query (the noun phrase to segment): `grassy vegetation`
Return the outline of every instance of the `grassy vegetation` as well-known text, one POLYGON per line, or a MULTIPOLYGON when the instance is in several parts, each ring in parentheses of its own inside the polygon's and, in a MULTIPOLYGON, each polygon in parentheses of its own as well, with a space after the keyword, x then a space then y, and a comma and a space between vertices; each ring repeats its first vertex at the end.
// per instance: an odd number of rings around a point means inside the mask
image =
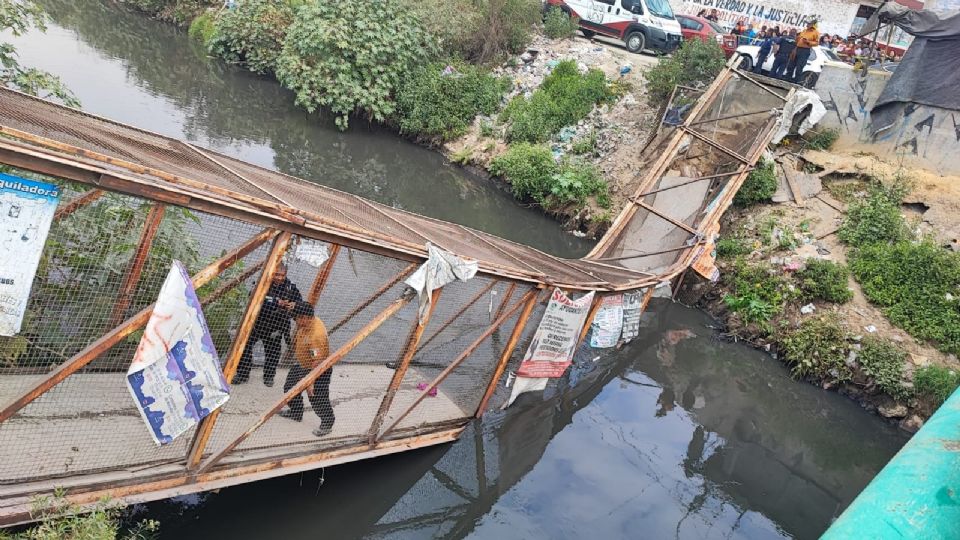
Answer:
POLYGON ((806 148, 816 150, 829 150, 839 137, 839 130, 835 129, 821 129, 812 132, 804 138, 806 142, 805 144, 806 148))
POLYGON ((919 338, 935 341, 942 350, 956 354, 960 353, 960 309, 958 305, 960 277, 960 254, 945 251, 928 239, 917 243, 903 241, 892 245, 882 244, 867 245, 854 250, 851 255, 851 269, 868 299, 883 308, 885 315, 894 323, 919 338))
POLYGON ((597 132, 594 130, 588 134, 573 141, 571 148, 571 153, 578 155, 591 155, 596 152, 597 138, 597 132))
POLYGON ((568 39, 574 37, 578 29, 579 19, 575 16, 570 16, 558 7, 554 6, 548 9, 544 21, 544 33, 552 39, 568 39))
POLYGON ((256 73, 269 73, 275 71, 287 32, 294 19, 294 9, 287 0, 245 0, 237 3, 237 8, 223 10, 214 22, 214 30, 209 40, 209 49, 211 53, 229 62, 239 64, 256 73))
POLYGON ((487 70, 462 63, 454 65, 436 62, 416 68, 406 75, 400 85, 396 95, 397 108, 396 115, 401 132, 440 142, 455 138, 463 134, 478 114, 492 115, 498 107, 502 95, 510 81, 493 77, 487 70))
POLYGON ((836 303, 844 303, 850 301, 853 297, 853 293, 847 286, 849 274, 848 268, 844 265, 825 260, 811 259, 806 262, 806 267, 796 273, 802 293, 801 297, 803 301, 820 300, 836 303))
POLYGON ((798 328, 786 334, 781 340, 784 357, 795 376, 800 378, 809 376, 844 381, 850 380, 852 373, 846 362, 848 354, 847 334, 837 317, 832 315, 810 318, 803 321, 798 328))
POLYGON ((707 85, 720 73, 726 61, 723 51, 715 41, 685 40, 679 49, 669 57, 662 58, 658 64, 650 68, 645 74, 648 98, 652 106, 659 108, 665 104, 676 85, 699 87, 707 85))
POLYGON ((739 258, 723 278, 731 293, 724 296, 724 302, 729 309, 737 313, 748 323, 757 323, 767 330, 770 330, 769 321, 777 314, 781 312, 788 301, 795 297, 796 291, 792 288, 789 278, 778 272, 765 263, 751 263, 739 258))
POLYGON ((748 176, 734 197, 734 204, 741 206, 748 206, 762 202, 769 202, 771 198, 777 189, 778 183, 774 167, 774 162, 767 160, 761 160, 756 167, 748 176))
POLYGON ((909 235, 909 229, 900 210, 901 201, 908 188, 904 182, 897 182, 890 186, 877 184, 870 187, 867 197, 853 202, 848 208, 847 214, 838 233, 839 238, 844 242, 853 246, 859 246, 867 244, 895 242, 907 239, 909 235))
POLYGON ((593 69, 584 74, 580 73, 575 62, 571 60, 565 60, 558 64, 529 99, 521 95, 514 98, 501 113, 500 118, 502 122, 509 122, 508 139, 512 142, 546 142, 563 127, 575 124, 590 113, 594 106, 612 98, 603 71, 593 69))
POLYGON ((857 359, 865 374, 873 378, 881 389, 894 398, 903 399, 910 397, 911 391, 903 385, 903 372, 906 361, 906 353, 895 344, 885 339, 869 336, 864 338, 861 349, 858 354, 857 359))
POLYGON ((608 186, 594 166, 574 160, 567 160, 557 163, 549 147, 520 142, 511 145, 508 151, 492 160, 489 170, 494 174, 504 177, 511 183, 515 196, 521 199, 532 199, 546 209, 550 210, 572 203, 578 206, 584 205, 589 197, 595 197, 601 207, 609 207, 608 186))
POLYGON ((188 35, 193 39, 198 41, 205 46, 209 46, 209 44, 213 38, 216 32, 215 20, 213 15, 208 12, 200 15, 193 20, 189 26, 188 35))
POLYGON ((926 366, 916 371, 914 375, 914 388, 917 394, 929 397, 937 407, 943 403, 960 385, 960 373, 938 366, 926 366))
POLYGON ((725 237, 719 239, 716 243, 716 253, 719 258, 729 259, 749 254, 752 250, 750 243, 745 239, 737 237, 725 237))
POLYGON ((18 533, 0 530, 0 540, 148 540, 156 537, 159 531, 159 523, 153 520, 143 520, 124 530, 121 525, 121 510, 105 500, 85 511, 67 502, 61 493, 51 497, 41 498, 35 501, 33 515, 40 522, 18 533))

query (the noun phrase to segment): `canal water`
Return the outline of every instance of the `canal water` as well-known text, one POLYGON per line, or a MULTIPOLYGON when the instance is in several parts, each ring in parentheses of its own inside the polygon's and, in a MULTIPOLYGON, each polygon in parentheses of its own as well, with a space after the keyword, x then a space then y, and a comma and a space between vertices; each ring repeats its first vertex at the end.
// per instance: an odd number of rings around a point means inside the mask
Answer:
MULTIPOLYGON (((816 538, 907 440, 900 432, 841 397, 792 380, 778 361, 746 347, 718 341, 705 314, 667 302, 655 303, 640 338, 620 350, 601 354, 583 349, 569 379, 541 395, 523 396, 510 410, 489 414, 452 444, 135 507, 133 517, 159 519, 163 539, 451 538, 816 538)), ((462 223, 567 256, 579 256, 590 245, 561 231, 554 222, 516 204, 509 195, 445 162, 439 156, 376 128, 358 125, 344 134, 292 107, 292 97, 274 83, 205 58, 180 32, 98 1, 41 0, 54 19, 47 34, 15 39, 23 63, 56 72, 78 94, 86 110, 215 148, 220 151, 412 211, 462 223)))

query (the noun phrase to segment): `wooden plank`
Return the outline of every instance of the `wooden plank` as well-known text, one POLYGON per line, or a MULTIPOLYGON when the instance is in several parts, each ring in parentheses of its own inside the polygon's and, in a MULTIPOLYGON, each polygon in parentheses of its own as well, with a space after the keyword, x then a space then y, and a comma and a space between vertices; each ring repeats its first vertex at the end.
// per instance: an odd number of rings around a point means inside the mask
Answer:
POLYGON ((341 248, 340 244, 331 244, 328 260, 324 263, 323 267, 319 270, 308 294, 307 301, 312 305, 316 305, 324 288, 330 277, 332 270, 341 248))
POLYGON ((498 329, 501 325, 532 297, 536 297, 538 290, 530 290, 518 303, 514 305, 498 318, 472 343, 454 360, 424 389, 410 406, 402 413, 380 434, 378 438, 383 438, 393 430, 418 404, 458 366, 476 350, 488 336, 498 329))
POLYGON ((794 199, 794 202, 800 207, 805 207, 805 202, 803 198, 802 193, 797 183, 795 172, 792 168, 786 166, 781 162, 779 165, 784 174, 794 199))
POLYGON ((525 328, 539 297, 539 292, 527 300, 508 341, 505 346, 494 372, 482 398, 475 414, 476 419, 482 417, 488 403, 496 389, 497 384, 504 371, 512 355, 513 351, 522 335, 525 328))
MULTIPOLYGON (((223 374, 227 384, 231 383, 236 372, 259 313, 274 276, 291 241, 292 235, 285 231, 277 237, 266 260, 263 271, 249 301, 229 352, 224 363, 223 374)), ((202 420, 196 431, 187 456, 187 469, 193 469, 198 465, 211 435, 220 413, 222 407, 214 410, 202 420)))
POLYGON ((383 285, 376 291, 359 304, 328 330, 330 335, 343 326, 395 285, 415 271, 420 266, 416 263, 412 263, 406 267, 383 285))
POLYGON ((403 296, 389 305, 354 335, 348 342, 317 365, 293 387, 283 394, 281 398, 244 432, 198 466, 197 473, 201 474, 208 471, 219 461, 228 454, 283 408, 289 400, 305 391, 316 379, 344 357, 368 337, 387 320, 402 309, 415 296, 409 289, 403 296))
POLYGON ((124 274, 120 289, 109 320, 109 326, 115 326, 123 320, 141 276, 145 264, 148 258, 150 249, 164 217, 166 206, 160 203, 154 203, 148 211, 137 247, 133 256, 130 260, 124 274))
POLYGON ((87 206, 107 193, 100 189, 91 189, 82 194, 66 204, 58 208, 54 215, 54 220, 60 220, 72 214, 79 209, 87 206))
MULTIPOLYGON (((51 372, 48 377, 38 383, 6 405, 0 412, 0 423, 8 419, 25 406, 97 358, 106 351, 146 324, 155 306, 151 304, 82 350, 51 372)), ((279 233, 269 229, 263 231, 244 244, 209 265, 193 276, 192 280, 195 288, 199 288, 279 233)))
POLYGON ((392 377, 385 394, 372 423, 368 433, 368 443, 373 446, 377 441, 377 435, 382 425, 384 419, 402 382, 411 361, 417 351, 420 340, 432 316, 443 289, 437 289, 431 293, 431 300, 428 310, 422 322, 417 318, 411 331, 401 357, 392 377))

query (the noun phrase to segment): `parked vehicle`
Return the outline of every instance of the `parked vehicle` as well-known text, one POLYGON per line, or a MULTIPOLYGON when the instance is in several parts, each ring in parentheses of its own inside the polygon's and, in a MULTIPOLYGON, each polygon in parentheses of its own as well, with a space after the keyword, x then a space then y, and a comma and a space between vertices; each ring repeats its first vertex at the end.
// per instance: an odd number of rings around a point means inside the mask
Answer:
POLYGON ((579 25, 584 35, 588 37, 598 34, 623 40, 628 51, 637 53, 647 49, 659 52, 671 52, 678 47, 682 39, 680 26, 675 17, 668 0, 546 0, 545 9, 554 6, 561 8, 564 12, 579 17, 579 25))
MULTIPOLYGON (((847 68, 852 68, 848 63, 842 61, 835 51, 818 46, 814 46, 802 74, 801 81, 802 86, 812 89, 816 84, 824 65, 830 65, 847 68)), ((740 45, 735 52, 740 58, 740 69, 752 71, 758 60, 759 54, 759 45, 740 45)), ((774 54, 769 54, 760 70, 764 74, 769 74, 774 61, 774 54)))
POLYGON ((681 28, 682 36, 684 41, 699 39, 700 41, 707 42, 711 40, 716 41, 722 48, 727 59, 733 55, 737 47, 737 36, 726 32, 724 28, 717 23, 702 17, 687 15, 676 15, 676 18, 681 28))

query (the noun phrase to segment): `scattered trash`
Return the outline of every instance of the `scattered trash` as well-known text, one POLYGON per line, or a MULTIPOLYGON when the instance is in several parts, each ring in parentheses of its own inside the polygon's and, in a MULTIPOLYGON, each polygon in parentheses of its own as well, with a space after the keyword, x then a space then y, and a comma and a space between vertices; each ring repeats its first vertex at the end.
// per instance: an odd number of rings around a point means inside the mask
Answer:
POLYGON ((876 326, 872 325, 869 325, 863 328, 869 333, 873 333, 877 332, 877 330, 876 326))
POLYGON ((528 52, 525 52, 520 55, 520 60, 525 63, 529 63, 533 61, 534 57, 533 55, 528 52))
POLYGON ((784 265, 784 270, 789 271, 795 272, 801 270, 804 265, 800 260, 793 260, 784 265))
MULTIPOLYGON (((428 391, 428 396, 432 397, 436 397, 438 392, 437 391, 437 387, 435 386, 428 391)), ((428 386, 428 384, 423 382, 417 384, 417 388, 420 392, 421 391, 425 390, 428 386)))
POLYGON ((949 302, 951 302, 955 300, 955 297, 949 292, 945 294, 945 300, 949 302))
POLYGON ((621 77, 622 77, 626 75, 631 72, 632 68, 631 64, 628 63, 626 64, 620 68, 619 73, 621 77))
POLYGON ((573 126, 566 126, 561 129, 558 134, 558 138, 561 142, 565 143, 569 142, 573 139, 576 134, 576 128, 573 126))
POLYGON ((805 315, 813 313, 816 309, 814 304, 810 303, 810 304, 805 305, 800 308, 800 312, 805 315))
POLYGON ((560 60, 556 59, 555 59, 548 61, 546 64, 547 68, 552 70, 554 68, 560 63, 560 60))
POLYGON ((451 65, 447 65, 443 70, 441 74, 443 76, 448 76, 452 75, 456 73, 456 69, 452 66, 451 65))

